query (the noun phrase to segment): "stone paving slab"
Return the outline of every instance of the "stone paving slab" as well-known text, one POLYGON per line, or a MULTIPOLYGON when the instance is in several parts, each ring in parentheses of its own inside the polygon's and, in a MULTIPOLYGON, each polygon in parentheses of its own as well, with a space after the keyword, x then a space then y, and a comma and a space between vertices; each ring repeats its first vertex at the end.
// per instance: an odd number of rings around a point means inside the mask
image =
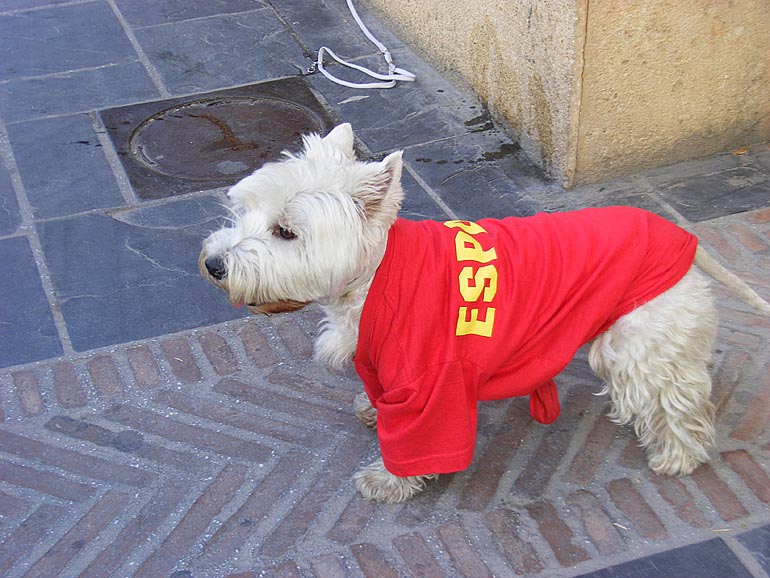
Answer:
POLYGON ((0 341, 3 345, 0 349, 0 364, 4 366, 20 364, 62 355, 63 349, 58 339, 55 325, 30 246, 22 236, 0 240, 0 252, 3 256, 4 263, 13 274, 0 276, 0 293, 3 297, 0 307, 0 341), (25 330, 19 331, 20 326, 25 330))
POLYGON ((164 86, 174 95, 188 94, 296 74, 292 62, 304 62, 303 52, 271 9, 256 5, 258 9, 247 12, 187 20, 134 29, 133 33, 164 86))
POLYGON ((242 316, 225 301, 212 302, 212 289, 201 283, 197 269, 197 256, 188 249, 199 244, 201 233, 218 227, 223 215, 219 199, 212 197, 199 197, 168 204, 111 212, 107 214, 91 213, 38 223, 38 232, 53 286, 73 349, 84 351, 107 345, 160 335, 242 316))
MULTIPOLYGON (((0 576, 196 578, 446 576, 696 576, 768 578, 770 523, 770 322, 716 286, 721 319, 713 378, 719 440, 711 462, 684 479, 653 476, 630 430, 611 423, 583 353, 557 378, 564 414, 548 428, 531 421, 524 398, 482 404, 474 463, 467 471, 443 477, 409 504, 383 507, 358 498, 349 476, 377 455, 376 438, 352 416, 352 401, 361 386, 352 368, 336 374, 312 362, 312 343, 321 314, 315 306, 291 315, 247 318, 196 274, 199 242, 222 222, 223 189, 196 190, 171 198, 143 199, 133 189, 99 113, 105 109, 236 87, 293 75, 309 65, 321 42, 377 67, 379 56, 354 27, 343 0, 309 4, 288 1, 10 0, 0 5, 0 35, 5 58, 0 68, 0 249, 10 267, 0 285, 0 576), (33 46, 26 36, 38 26, 53 38, 33 46)), ((418 82, 389 91, 362 92, 334 85, 316 74, 305 79, 332 117, 353 123, 362 154, 375 158, 404 147, 405 217, 434 219, 514 215, 619 203, 644 207, 681 223, 763 295, 770 298, 770 149, 766 144, 567 192, 543 177, 474 97, 434 70, 357 3, 369 28, 392 48, 398 64, 418 73, 418 82)))
POLYGON ((125 202, 111 166, 108 162, 93 126, 93 119, 87 113, 61 117, 47 118, 8 125, 8 138, 13 144, 14 159, 32 212, 36 219, 59 217, 100 209, 122 206, 125 202))

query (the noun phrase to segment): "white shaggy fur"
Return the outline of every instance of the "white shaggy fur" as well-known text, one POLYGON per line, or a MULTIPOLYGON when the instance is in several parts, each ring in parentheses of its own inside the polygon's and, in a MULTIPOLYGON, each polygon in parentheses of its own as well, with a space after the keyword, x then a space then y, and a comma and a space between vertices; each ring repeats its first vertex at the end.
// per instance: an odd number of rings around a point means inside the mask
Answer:
MULTIPOLYGON (((280 162, 266 165, 231 188, 232 222, 206 239, 200 257, 201 274, 226 292, 232 303, 247 302, 251 311, 272 312, 295 310, 312 301, 319 302, 325 313, 315 352, 318 361, 339 367, 350 361, 356 349, 361 313, 373 276, 385 252, 388 230, 396 218, 403 196, 400 184, 402 161, 399 151, 374 164, 356 161, 351 126, 343 123, 324 138, 314 135, 304 137, 304 150, 299 155, 288 155, 280 162)), ((609 417, 621 424, 632 423, 655 472, 673 475, 687 475, 708 458, 708 451, 714 444, 714 408, 710 400, 711 385, 709 369, 716 332, 717 313, 705 278, 694 267, 671 289, 623 317, 591 344, 589 359, 592 369, 604 380, 612 405, 609 417)), ((419 492, 434 475, 401 477, 388 473, 380 459, 353 476, 357 489, 367 498, 390 503, 404 501, 419 492)), ((737 292, 739 296, 764 313, 770 313, 770 305, 698 247, 695 265, 737 292)), ((354 412, 367 426, 376 427, 376 411, 363 393, 355 398, 354 412)))

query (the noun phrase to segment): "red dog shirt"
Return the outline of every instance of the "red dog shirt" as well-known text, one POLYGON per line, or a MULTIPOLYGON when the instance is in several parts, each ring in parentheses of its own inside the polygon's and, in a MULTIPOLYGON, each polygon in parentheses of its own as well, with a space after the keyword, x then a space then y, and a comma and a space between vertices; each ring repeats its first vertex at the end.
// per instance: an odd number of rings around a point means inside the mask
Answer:
POLYGON ((376 273, 362 312, 355 365, 372 405, 377 409, 377 431, 387 471, 400 476, 455 472, 470 466, 476 435, 477 401, 529 395, 532 416, 548 424, 559 415, 558 395, 552 380, 572 359, 578 348, 603 332, 622 316, 674 286, 691 267, 698 241, 694 236, 655 214, 633 208, 615 207, 499 220, 432 222, 414 222, 398 219, 389 232, 386 254, 376 273))

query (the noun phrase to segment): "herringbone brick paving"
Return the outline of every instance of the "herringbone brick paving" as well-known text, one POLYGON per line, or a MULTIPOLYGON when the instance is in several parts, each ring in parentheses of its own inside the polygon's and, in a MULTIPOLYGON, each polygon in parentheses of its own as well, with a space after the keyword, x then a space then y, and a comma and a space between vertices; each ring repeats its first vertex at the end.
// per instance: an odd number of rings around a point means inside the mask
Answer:
MULTIPOLYGON (((364 501, 355 493, 350 475, 377 455, 376 436, 353 417, 352 402, 361 385, 351 368, 335 374, 310 359, 320 313, 315 307, 291 315, 236 319, 221 296, 193 274, 200 238, 218 223, 221 189, 144 202, 133 189, 100 111, 286 78, 307 67, 319 45, 339 37, 344 56, 378 56, 351 21, 343 1, 250 0, 163 2, 139 0, 18 0, 0 6, 0 96, 0 247, 4 255, 0 325, 0 368, 0 577, 170 578, 520 576, 768 577, 770 552, 770 323, 716 285, 722 319, 713 374, 720 443, 710 462, 681 480, 652 475, 631 431, 607 420, 599 383, 588 369, 584 352, 557 378, 564 414, 547 428, 530 420, 526 398, 482 404, 475 461, 467 471, 442 477, 423 494, 403 506, 383 506, 364 501)), ((418 82, 390 91, 356 92, 311 75, 302 79, 336 119, 353 123, 363 153, 376 156, 405 147, 405 215, 410 218, 478 218, 610 204, 633 204, 657 211, 693 230, 720 259, 770 299, 770 149, 763 145, 567 192, 529 165, 515 142, 498 130, 478 100, 449 82, 359 5, 368 26, 392 48, 399 64, 418 73, 418 82)))
MULTIPOLYGON (((0 373, 2 408, 0 483, 0 572, 5 576, 198 576, 500 576, 523 575, 570 576, 661 550, 720 536, 741 559, 751 560, 733 536, 767 522, 770 491, 768 472, 770 397, 768 362, 770 323, 718 288, 721 318, 714 386, 720 438, 713 460, 691 476, 677 479, 651 474, 630 430, 613 425, 603 414, 605 399, 593 395, 600 387, 581 356, 558 378, 564 410, 558 422, 546 428, 530 420, 524 399, 483 404, 475 462, 467 472, 443 477, 424 494, 406 505, 384 506, 363 501, 354 491, 349 476, 376 453, 375 435, 356 420, 350 408, 359 386, 354 373, 333 374, 311 361, 312 343, 320 313, 314 310, 270 318, 252 318, 77 356, 11 368, 0 373)), ((712 220, 695 228, 733 267, 767 294, 770 210, 712 220)))

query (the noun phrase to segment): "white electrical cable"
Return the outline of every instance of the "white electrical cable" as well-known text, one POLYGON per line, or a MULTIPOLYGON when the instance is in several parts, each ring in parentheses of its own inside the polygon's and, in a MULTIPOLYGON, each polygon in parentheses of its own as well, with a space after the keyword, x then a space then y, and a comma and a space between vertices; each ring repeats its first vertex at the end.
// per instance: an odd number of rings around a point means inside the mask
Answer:
POLYGON ((395 87, 398 81, 412 82, 416 81, 416 76, 409 71, 395 66, 390 52, 387 47, 374 37, 362 21, 354 7, 351 0, 346 0, 349 9, 353 17, 360 28, 373 44, 375 44, 383 56, 388 66, 388 74, 379 74, 365 67, 351 63, 340 58, 328 47, 322 46, 319 50, 316 64, 317 68, 325 77, 338 84, 352 88, 361 88, 365 89, 374 88, 390 88, 395 87), (325 51, 337 62, 345 66, 359 71, 382 82, 358 83, 349 82, 338 78, 330 74, 324 67, 323 58, 325 51))

